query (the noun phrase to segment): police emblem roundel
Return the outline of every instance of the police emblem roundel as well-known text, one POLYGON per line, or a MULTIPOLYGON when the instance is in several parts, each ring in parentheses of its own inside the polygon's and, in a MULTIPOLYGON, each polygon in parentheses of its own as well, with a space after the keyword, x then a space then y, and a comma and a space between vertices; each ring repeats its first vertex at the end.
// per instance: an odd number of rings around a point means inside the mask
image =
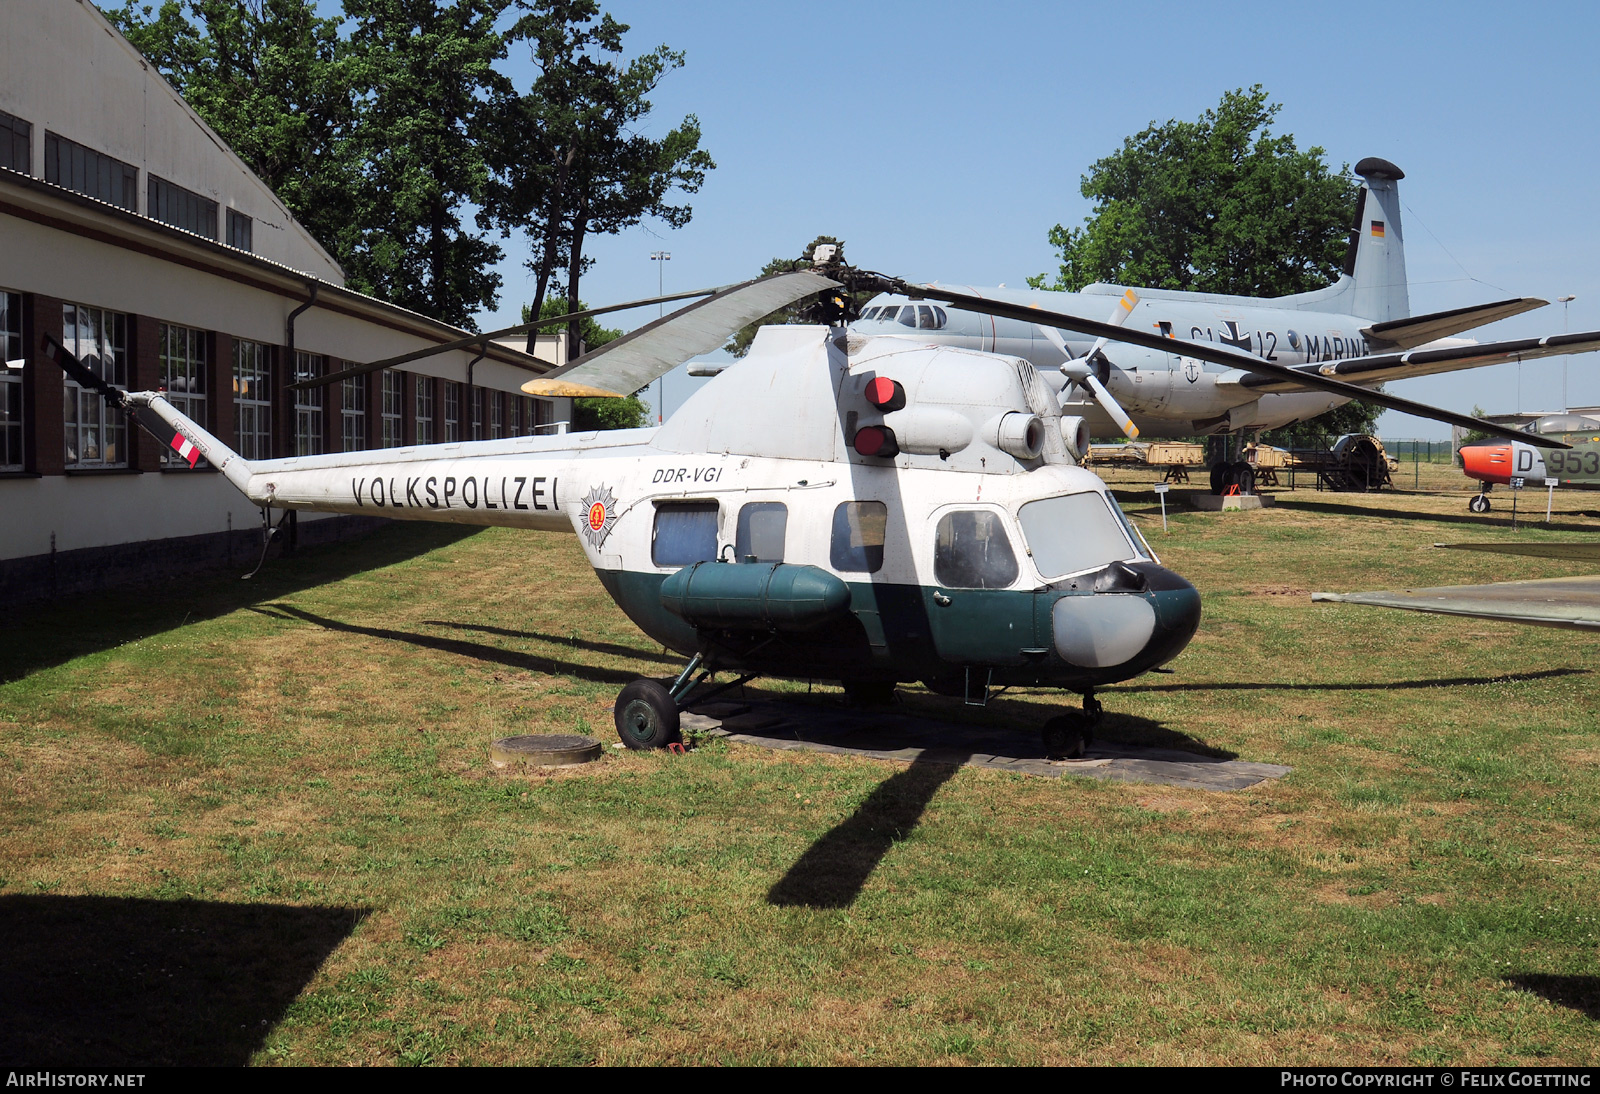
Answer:
POLYGON ((583 499, 583 503, 586 509, 586 520, 581 532, 596 550, 602 546, 617 518, 616 499, 608 487, 603 485, 591 488, 583 499))

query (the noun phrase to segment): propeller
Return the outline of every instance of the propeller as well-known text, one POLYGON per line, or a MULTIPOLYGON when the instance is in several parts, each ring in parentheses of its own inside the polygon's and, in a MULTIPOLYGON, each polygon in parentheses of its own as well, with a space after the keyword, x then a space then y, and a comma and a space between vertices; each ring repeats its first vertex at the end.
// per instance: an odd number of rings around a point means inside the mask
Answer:
MULTIPOLYGON (((1036 324, 1037 328, 1069 359, 1060 366, 1061 372, 1073 383, 1088 390, 1129 440, 1138 440, 1140 431, 1106 386, 1098 371, 1103 367, 1108 377, 1111 365, 1102 352, 1109 339, 1105 336, 1099 337, 1089 352, 1081 357, 1073 358, 1059 330, 1047 324, 1036 324)), ((1131 313, 1139 298, 1131 288, 1123 294, 1108 321, 1109 325, 1120 328, 1131 313)))
POLYGON ((943 302, 957 308, 1038 325, 1050 326, 1167 353, 1181 352, 1187 357, 1324 391, 1350 399, 1545 448, 1571 448, 1565 442, 1500 426, 1491 422, 1340 381, 1316 372, 1302 372, 1276 363, 1209 344, 1167 337, 1027 305, 954 292, 937 286, 914 283, 864 271, 852 271, 856 286, 870 286, 876 291, 943 302))

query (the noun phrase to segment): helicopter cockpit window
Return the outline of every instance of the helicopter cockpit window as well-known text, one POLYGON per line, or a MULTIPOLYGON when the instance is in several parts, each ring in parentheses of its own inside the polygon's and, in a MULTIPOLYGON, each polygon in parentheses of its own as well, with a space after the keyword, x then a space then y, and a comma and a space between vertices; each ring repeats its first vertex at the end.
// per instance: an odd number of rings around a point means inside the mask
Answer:
POLYGON ((1048 579, 1101 567, 1111 562, 1140 557, 1141 551, 1130 539, 1105 497, 1095 491, 1029 502, 1020 508, 1019 517, 1024 536, 1041 575, 1048 579))
POLYGON ((934 558, 935 580, 946 587, 988 589, 1009 587, 1016 579, 1020 570, 999 514, 987 511, 959 511, 945 514, 937 524, 934 558))
POLYGON ((898 321, 903 325, 914 328, 917 326, 917 308, 913 305, 904 305, 899 309, 898 321))
POLYGON ((869 501, 865 502, 844 502, 837 507, 833 518, 830 557, 832 568, 842 572, 877 572, 883 564, 887 519, 887 506, 881 502, 869 501))
POLYGON ((744 505, 741 509, 737 520, 735 553, 739 561, 746 561, 752 558, 758 562, 783 562, 787 517, 787 506, 777 502, 758 502, 744 505))
POLYGON ((717 556, 718 506, 716 502, 690 502, 658 506, 656 513, 652 544, 652 560, 656 566, 685 566, 696 562, 714 560, 717 556))

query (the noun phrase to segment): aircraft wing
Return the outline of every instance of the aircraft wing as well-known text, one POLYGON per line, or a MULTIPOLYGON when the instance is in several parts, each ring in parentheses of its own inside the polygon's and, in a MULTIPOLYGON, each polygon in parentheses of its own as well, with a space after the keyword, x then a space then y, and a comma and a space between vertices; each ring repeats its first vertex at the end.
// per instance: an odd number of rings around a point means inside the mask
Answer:
POLYGON ((1361 331, 1373 344, 1388 350, 1412 349, 1441 338, 1545 306, 1549 302, 1538 298, 1513 298, 1492 303, 1459 308, 1373 324, 1361 331))
POLYGON ((1336 593, 1313 592, 1312 601, 1337 602, 1496 620, 1518 624, 1590 631, 1600 630, 1600 575, 1378 592, 1336 593))
MULTIPOLYGON (((1600 350, 1600 330, 1487 343, 1420 349, 1370 355, 1331 362, 1293 366, 1294 371, 1319 374, 1363 386, 1373 385, 1387 381, 1434 374, 1503 363, 1600 350)), ((1239 382, 1242 387, 1265 392, 1306 391, 1291 381, 1268 375, 1253 374, 1242 377, 1239 382)))
POLYGON ((523 385, 522 392, 542 397, 626 397, 692 357, 720 348, 732 332, 808 296, 842 286, 839 282, 807 270, 773 276, 718 292, 606 344, 523 385))

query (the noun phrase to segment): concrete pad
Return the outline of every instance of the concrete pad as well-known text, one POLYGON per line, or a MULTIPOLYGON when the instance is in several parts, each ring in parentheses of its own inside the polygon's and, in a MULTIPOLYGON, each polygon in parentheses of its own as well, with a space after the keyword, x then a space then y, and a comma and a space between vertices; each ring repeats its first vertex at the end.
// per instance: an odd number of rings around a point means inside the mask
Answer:
POLYGON ((924 762, 978 767, 1048 777, 1070 774, 1117 781, 1182 786, 1215 791, 1239 790, 1288 774, 1289 766, 1222 759, 1185 752, 1096 740, 1081 760, 1052 760, 1045 756, 1039 734, 1012 725, 990 726, 944 722, 893 710, 867 710, 761 700, 749 702, 710 702, 680 716, 683 729, 766 748, 854 755, 901 763, 924 762))
POLYGON ((1195 493, 1185 499, 1189 505, 1202 511, 1256 510, 1269 507, 1275 503, 1271 496, 1259 495, 1242 495, 1224 496, 1205 493, 1195 493))

